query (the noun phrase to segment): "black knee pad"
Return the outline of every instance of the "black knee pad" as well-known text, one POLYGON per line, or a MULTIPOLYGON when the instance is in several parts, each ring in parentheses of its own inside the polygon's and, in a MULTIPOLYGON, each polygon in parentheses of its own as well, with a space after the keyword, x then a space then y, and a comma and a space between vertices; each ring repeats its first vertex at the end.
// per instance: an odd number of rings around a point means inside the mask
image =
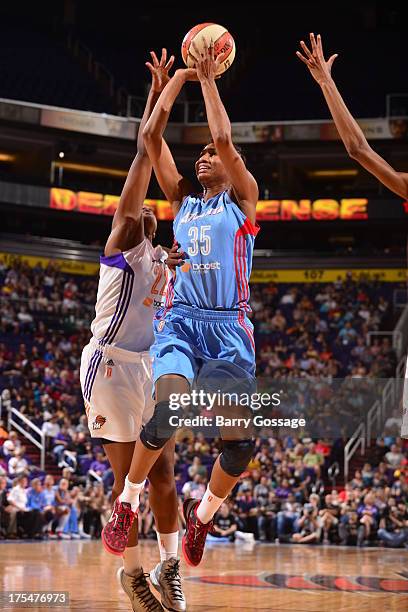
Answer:
POLYGON ((167 400, 166 402, 160 402, 156 404, 153 415, 149 422, 144 426, 141 432, 140 438, 145 447, 151 450, 157 450, 163 448, 168 441, 177 429, 177 424, 171 424, 173 423, 177 423, 182 411, 182 408, 172 409, 170 408, 170 404, 167 400))
POLYGON ((220 456, 220 463, 223 470, 229 475, 233 477, 239 477, 249 464, 255 448, 255 441, 248 439, 246 440, 235 440, 225 441, 223 445, 223 450, 220 456))

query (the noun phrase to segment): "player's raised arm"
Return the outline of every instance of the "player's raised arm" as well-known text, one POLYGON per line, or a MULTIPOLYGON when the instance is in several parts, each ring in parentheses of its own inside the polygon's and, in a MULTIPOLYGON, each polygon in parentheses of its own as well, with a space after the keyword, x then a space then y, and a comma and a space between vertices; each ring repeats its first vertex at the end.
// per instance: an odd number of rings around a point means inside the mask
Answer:
POLYGON ((105 255, 111 255, 134 247, 142 241, 144 236, 142 217, 143 202, 146 196, 151 174, 152 166, 145 148, 143 138, 143 129, 158 99, 161 92, 169 80, 169 71, 174 61, 174 55, 167 62, 167 51, 163 48, 160 63, 154 52, 151 52, 153 64, 146 63, 152 75, 152 84, 138 131, 137 146, 137 153, 131 166, 122 191, 118 207, 113 218, 112 229, 105 248, 105 255))
POLYGON ((209 127, 216 150, 230 178, 235 196, 238 200, 238 203, 253 224, 255 223, 256 207, 258 196, 258 188, 255 179, 247 169, 243 160, 232 143, 231 123, 219 94, 215 80, 218 69, 223 60, 222 54, 215 58, 213 41, 209 45, 203 44, 204 52, 200 53, 196 45, 192 43, 197 57, 199 57, 196 67, 201 86, 204 99, 209 127))
POLYGON ((189 182, 178 172, 175 162, 167 144, 163 137, 173 105, 184 84, 189 80, 196 80, 195 69, 178 69, 163 90, 157 102, 153 112, 143 131, 144 142, 159 184, 167 199, 171 203, 174 215, 176 214, 185 195, 189 193, 191 189, 189 182))
POLYGON ((398 195, 404 198, 408 198, 408 173, 398 172, 370 147, 361 129, 349 111, 341 96, 331 75, 331 69, 337 54, 332 55, 326 62, 324 56, 320 34, 316 39, 313 33, 310 33, 311 51, 303 41, 300 42, 304 54, 297 50, 296 55, 306 64, 311 74, 320 86, 331 113, 337 129, 350 157, 356 160, 368 171, 381 181, 385 186, 398 195))

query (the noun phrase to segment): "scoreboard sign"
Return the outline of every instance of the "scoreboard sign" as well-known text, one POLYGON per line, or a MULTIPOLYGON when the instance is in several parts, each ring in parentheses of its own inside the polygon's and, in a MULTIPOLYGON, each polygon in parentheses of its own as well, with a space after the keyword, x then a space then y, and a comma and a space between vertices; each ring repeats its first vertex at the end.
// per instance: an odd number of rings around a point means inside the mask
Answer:
MULTIPOLYGON (((379 200, 364 198, 321 198, 313 199, 304 198, 300 199, 275 199, 259 201, 257 207, 257 221, 296 221, 300 222, 321 221, 360 221, 377 219, 402 218, 408 219, 408 203, 401 200, 379 200)), ((59 188, 50 188, 49 208, 67 211, 113 216, 118 206, 120 196, 91 192, 80 191, 76 192, 71 190, 59 188)), ((156 199, 146 199, 144 205, 151 206, 159 220, 172 221, 173 217, 171 206, 166 200, 156 199)))

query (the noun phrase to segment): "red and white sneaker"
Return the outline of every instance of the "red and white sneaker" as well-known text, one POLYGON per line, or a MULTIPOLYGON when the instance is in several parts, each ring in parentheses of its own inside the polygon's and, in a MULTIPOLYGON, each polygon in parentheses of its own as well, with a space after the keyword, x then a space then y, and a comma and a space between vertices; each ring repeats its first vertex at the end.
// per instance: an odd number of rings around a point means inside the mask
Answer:
POLYGON ((103 528, 101 536, 103 544, 107 552, 115 555, 122 556, 127 544, 131 527, 136 516, 136 513, 132 511, 130 503, 124 502, 120 502, 118 497, 114 503, 111 516, 105 527, 103 528))
POLYGON ((186 530, 182 540, 182 548, 184 557, 187 564, 191 566, 198 566, 202 559, 205 545, 205 542, 208 532, 212 530, 213 524, 213 520, 206 524, 203 524, 197 516, 197 508, 200 502, 198 500, 188 499, 183 503, 183 512, 186 523, 186 530))

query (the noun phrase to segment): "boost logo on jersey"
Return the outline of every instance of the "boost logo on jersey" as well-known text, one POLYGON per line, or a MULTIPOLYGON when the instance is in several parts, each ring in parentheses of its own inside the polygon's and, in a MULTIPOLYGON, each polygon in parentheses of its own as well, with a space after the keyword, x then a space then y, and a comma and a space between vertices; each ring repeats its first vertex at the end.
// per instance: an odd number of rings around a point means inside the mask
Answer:
POLYGON ((221 270, 221 264, 218 260, 214 262, 184 264, 180 269, 184 272, 187 272, 191 270, 194 272, 205 273, 214 270, 221 270))

